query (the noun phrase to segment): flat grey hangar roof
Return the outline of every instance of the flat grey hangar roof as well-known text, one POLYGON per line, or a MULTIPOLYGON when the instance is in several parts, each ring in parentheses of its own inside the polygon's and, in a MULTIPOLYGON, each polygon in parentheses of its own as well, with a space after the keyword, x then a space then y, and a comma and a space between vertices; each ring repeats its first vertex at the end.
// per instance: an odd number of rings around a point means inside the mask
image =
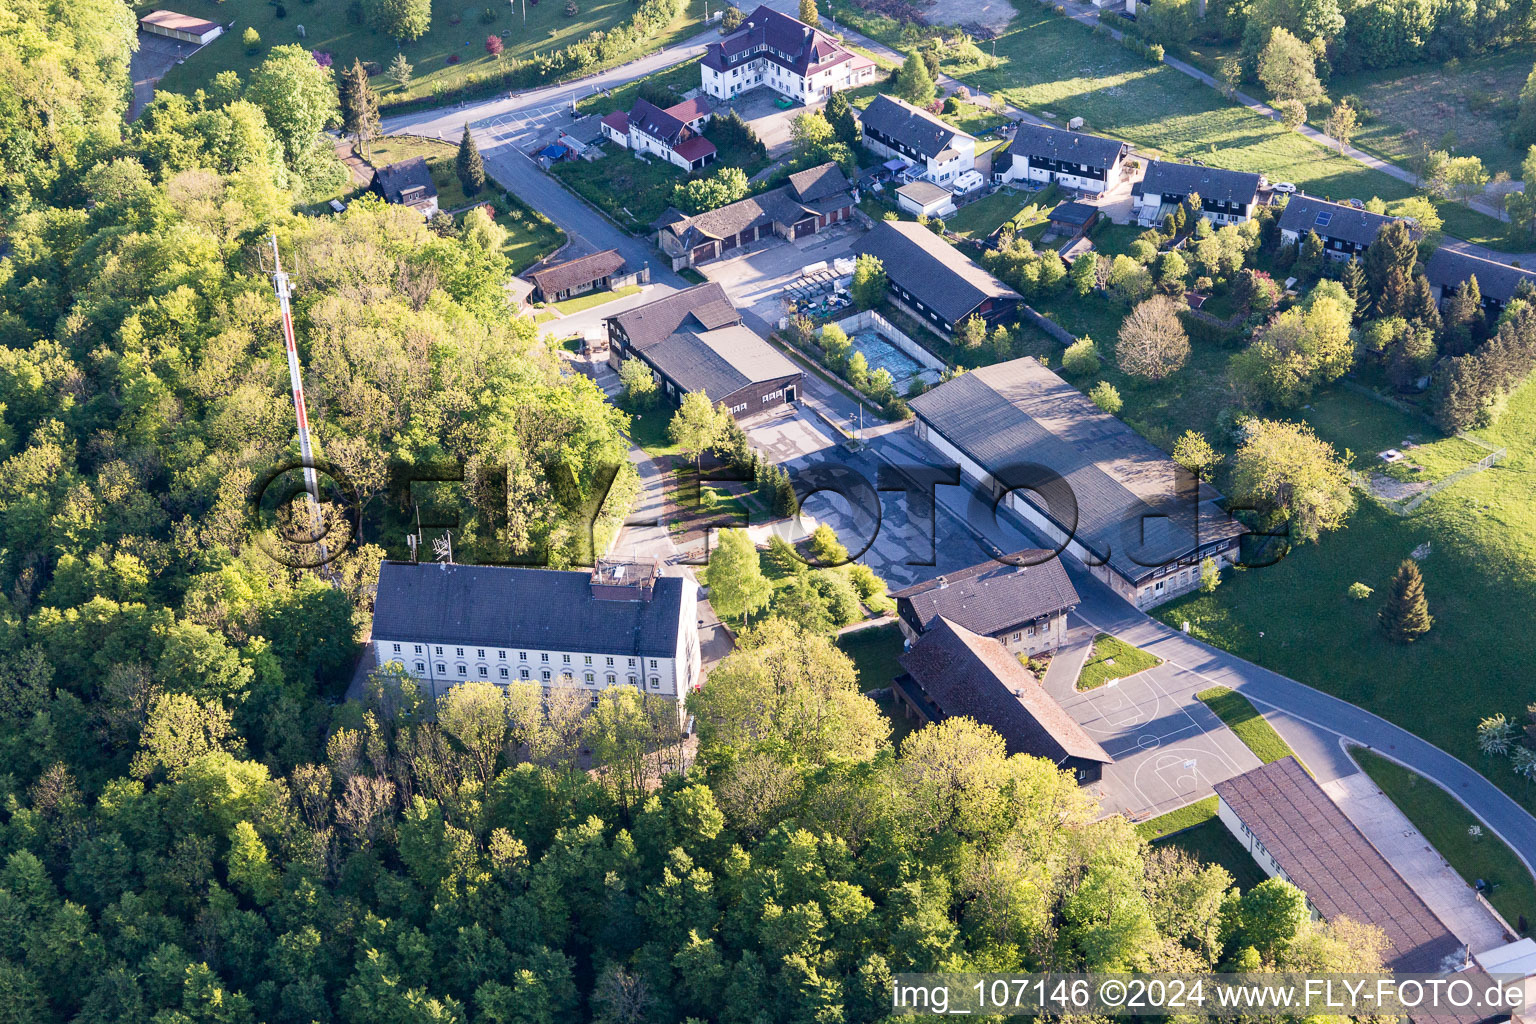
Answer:
POLYGON ((911 221, 881 221, 854 245, 854 255, 871 254, 880 259, 889 279, 899 284, 919 300, 951 323, 956 323, 988 298, 1021 301, 1021 296, 926 227, 911 221))
POLYGON ((914 413, 990 474, 1002 473, 1008 487, 1038 484, 1040 490, 1025 490, 1022 496, 1128 580, 1140 580, 1173 560, 1191 555, 1199 547, 1242 534, 1245 529, 1219 507, 1220 493, 1202 483, 1197 494, 1177 495, 1179 472, 1167 455, 1032 358, 1026 357, 969 371, 910 401, 914 413), (1032 478, 1025 466, 1041 466, 1057 475, 1066 487, 1032 478))
POLYGON ((1013 139, 1007 147, 1007 152, 1013 156, 1034 157, 1063 161, 1103 169, 1112 168, 1128 150, 1128 145, 1120 141, 1077 132, 1036 125, 1020 124, 1013 139))
POLYGON ((1203 199, 1227 203, 1251 204, 1256 200, 1261 179, 1259 174, 1157 160, 1149 162, 1143 178, 1133 188, 1133 194, 1139 196, 1145 194, 1186 196, 1196 193, 1203 199))
POLYGON ((681 577, 663 576, 656 581, 650 601, 595 600, 591 595, 590 572, 509 567, 384 562, 380 569, 372 632, 373 639, 586 652, 643 657, 673 657, 676 653, 685 589, 694 585, 681 577))
POLYGON ((1390 945, 1383 958, 1388 969, 1408 973, 1438 973, 1446 961, 1463 953, 1463 946, 1419 896, 1292 756, 1216 784, 1215 791, 1266 849, 1294 885, 1303 890, 1325 920, 1343 916, 1382 928, 1390 945))

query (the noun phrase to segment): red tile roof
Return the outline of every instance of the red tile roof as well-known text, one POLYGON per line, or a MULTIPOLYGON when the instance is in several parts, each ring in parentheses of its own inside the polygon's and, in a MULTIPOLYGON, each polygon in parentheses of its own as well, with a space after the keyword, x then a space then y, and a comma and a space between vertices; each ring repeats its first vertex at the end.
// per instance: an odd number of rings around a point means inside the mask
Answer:
POLYGON ((674 152, 683 159, 691 162, 716 153, 718 148, 711 142, 701 136, 693 136, 674 148, 674 152))
POLYGON ((621 134, 627 135, 629 131, 629 121, 628 114, 623 111, 614 111, 602 118, 601 123, 621 134))
POLYGON ((686 123, 711 113, 713 108, 705 97, 699 96, 665 109, 667 113, 686 123))

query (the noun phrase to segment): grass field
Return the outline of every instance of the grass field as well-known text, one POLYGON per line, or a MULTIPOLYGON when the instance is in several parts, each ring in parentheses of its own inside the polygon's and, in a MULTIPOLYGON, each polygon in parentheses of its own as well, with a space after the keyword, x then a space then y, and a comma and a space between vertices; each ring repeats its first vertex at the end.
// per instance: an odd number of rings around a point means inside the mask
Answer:
POLYGON ((1482 880, 1494 886, 1487 898, 1516 929, 1536 919, 1536 881, 1509 847, 1485 828, 1477 838, 1468 833, 1478 820, 1449 794, 1399 765, 1369 751, 1356 748, 1350 752, 1360 766, 1469 885, 1482 880))
POLYGON ((676 98, 673 102, 682 102, 684 92, 700 86, 701 76, 698 59, 694 59, 636 80, 606 93, 596 93, 582 98, 576 103, 579 113, 604 115, 615 110, 630 111, 639 95, 642 86, 669 88, 676 98))
POLYGON ((609 143, 607 156, 596 161, 566 160, 554 164, 553 173, 567 186, 632 232, 643 231, 667 210, 675 186, 687 180, 685 173, 679 168, 653 157, 642 163, 627 149, 619 148, 609 143))
POLYGON ((457 147, 447 143, 407 136, 390 136, 379 140, 369 148, 368 161, 374 168, 418 156, 425 158, 437 188, 440 209, 447 211, 463 208, 474 202, 493 201, 498 208, 497 223, 508 233, 503 252, 511 260, 513 272, 517 274, 536 263, 563 243, 565 234, 546 218, 516 200, 510 201, 498 190, 487 188, 472 199, 465 194, 454 168, 457 147))
MULTIPOLYGON (((286 17, 278 18, 279 5, 261 0, 221 0, 216 19, 236 26, 167 74, 159 88, 187 93, 207 87, 219 71, 235 70, 244 81, 274 45, 298 43, 311 50, 330 53, 338 70, 359 59, 381 71, 401 52, 414 67, 413 80, 403 89, 374 72, 373 84, 384 102, 413 99, 460 87, 473 74, 497 70, 509 61, 555 50, 633 18, 635 4, 629 0, 581 0, 577 16, 567 16, 561 0, 526 3, 526 9, 490 0, 433 0, 431 27, 422 38, 399 44, 380 31, 348 20, 346 3, 334 0, 316 4, 305 0, 285 0, 286 17), (256 55, 248 55, 240 38, 248 25, 261 35, 262 46, 256 55), (485 51, 485 40, 492 32, 503 36, 504 50, 499 62, 485 51), (486 10, 492 14, 490 22, 482 20, 486 10)), ((685 13, 651 49, 701 31, 704 0, 689 0, 685 13)), ((157 8, 156 3, 135 4, 136 16, 157 8)))
POLYGON ((1261 883, 1268 877, 1251 856, 1232 835, 1221 821, 1213 817, 1208 821, 1163 840, 1166 844, 1183 850, 1202 863, 1217 865, 1224 868, 1232 875, 1237 888, 1246 891, 1261 883))
POLYGON ((1091 690, 1104 685, 1112 680, 1123 678, 1162 664, 1162 659, 1134 647, 1108 634, 1101 633, 1095 637, 1092 649, 1080 672, 1076 685, 1079 691, 1091 690))
POLYGON ((903 651, 903 638, 898 626, 890 623, 841 634, 837 640, 837 646, 852 659, 859 677, 859 685, 864 692, 890 686, 893 679, 903 672, 897 660, 903 651))
MULTIPOLYGON (((1228 103, 1214 90, 1166 65, 1153 65, 1110 40, 1029 0, 1014 0, 1018 14, 1007 32, 996 41, 997 67, 958 75, 968 84, 1036 114, 1052 113, 1062 122, 1076 116, 1085 118, 1086 130, 1123 138, 1139 148, 1182 160, 1199 159, 1212 166, 1265 173, 1273 180, 1289 180, 1316 196, 1400 199, 1414 192, 1409 185, 1321 147, 1248 109, 1228 103)), ((1506 226, 1454 204, 1441 203, 1446 233, 1487 244, 1502 243, 1506 226)))
POLYGON ((1509 450, 1504 464, 1464 479, 1428 499, 1411 518, 1395 517, 1371 502, 1363 502, 1342 532, 1296 550, 1271 567, 1232 571, 1218 592, 1179 600, 1158 610, 1160 619, 1176 626, 1187 619, 1195 636, 1389 718, 1476 767, 1528 808, 1536 809, 1530 784, 1514 775, 1507 759, 1481 755, 1475 743, 1475 727, 1480 718, 1499 712, 1521 721, 1526 704, 1536 700, 1536 680, 1528 669, 1536 654, 1531 622, 1536 620, 1536 381, 1517 389, 1497 426, 1478 435, 1509 450), (1430 551, 1420 562, 1435 628, 1422 640, 1406 647, 1389 642, 1375 623, 1384 587, 1400 562, 1425 543, 1430 551), (1377 589, 1372 600, 1352 601, 1346 591, 1355 580, 1377 589))
POLYGON ((1331 96, 1358 95, 1368 113, 1352 144, 1405 166, 1425 142, 1436 148, 1453 138, 1455 154, 1479 156, 1490 173, 1503 170, 1518 180, 1524 152, 1507 144, 1504 132, 1514 115, 1514 102, 1531 70, 1532 56, 1528 49, 1513 48, 1500 52, 1433 65, 1412 65, 1346 77, 1337 76, 1328 83, 1331 96))
POLYGON ((1293 755, 1293 751, 1246 697, 1224 686, 1216 686, 1196 694, 1197 698, 1207 705, 1265 765, 1293 755))
POLYGON ((1157 840, 1176 832, 1195 827, 1217 817, 1217 798, 1213 795, 1157 817, 1138 823, 1136 828, 1139 835, 1149 842, 1157 840))

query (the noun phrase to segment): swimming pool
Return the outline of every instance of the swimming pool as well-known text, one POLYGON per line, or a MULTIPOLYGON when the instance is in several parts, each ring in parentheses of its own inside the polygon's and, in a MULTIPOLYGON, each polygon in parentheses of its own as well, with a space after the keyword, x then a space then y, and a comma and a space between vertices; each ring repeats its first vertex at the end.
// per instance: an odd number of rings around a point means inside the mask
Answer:
POLYGON ((850 338, 851 348, 864 354, 871 372, 882 367, 889 372, 898 390, 903 390, 913 377, 922 372, 924 367, 899 349, 890 341, 874 330, 863 330, 853 334, 850 338))

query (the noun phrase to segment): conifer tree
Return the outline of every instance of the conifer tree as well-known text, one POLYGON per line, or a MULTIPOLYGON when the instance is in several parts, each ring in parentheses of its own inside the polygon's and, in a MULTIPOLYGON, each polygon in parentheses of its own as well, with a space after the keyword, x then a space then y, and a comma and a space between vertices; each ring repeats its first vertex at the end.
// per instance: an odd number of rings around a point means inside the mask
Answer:
POLYGON ((380 129, 379 98, 369 82, 367 73, 358 59, 354 59, 353 66, 342 73, 338 86, 340 94, 344 132, 353 136, 366 155, 369 143, 378 136, 380 129))
POLYGON ((897 78, 896 95, 917 106, 925 106, 933 101, 936 91, 934 80, 920 54, 916 50, 909 52, 897 78))
POLYGON ((466 124, 455 162, 457 175, 467 196, 473 196, 479 193, 484 186, 486 178, 482 157, 466 124))
POLYGON ((1408 559, 1403 561, 1390 583, 1387 602, 1379 614, 1379 621, 1390 638, 1401 643, 1410 643, 1428 633, 1434 622, 1429 612, 1421 573, 1415 561, 1408 559))

